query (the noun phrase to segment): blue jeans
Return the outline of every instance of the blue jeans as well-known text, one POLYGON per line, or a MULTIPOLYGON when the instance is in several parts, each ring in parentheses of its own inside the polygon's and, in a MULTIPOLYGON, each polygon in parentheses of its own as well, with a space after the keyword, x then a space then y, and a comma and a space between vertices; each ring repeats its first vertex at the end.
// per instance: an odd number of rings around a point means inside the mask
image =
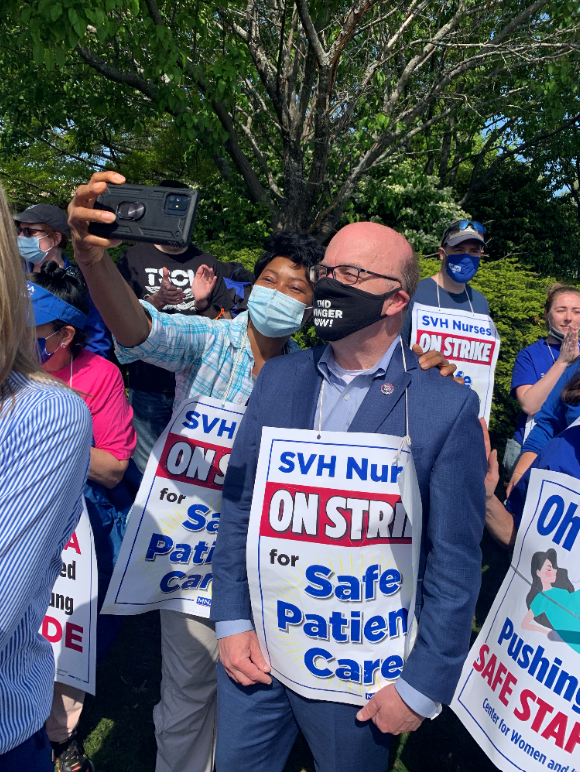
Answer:
POLYGON ((299 731, 305 736, 313 755, 317 772, 384 772, 387 768, 391 735, 381 733, 371 721, 363 723, 356 721, 358 706, 306 699, 287 688, 274 677, 271 685, 242 686, 231 680, 219 662, 217 671, 218 691, 218 720, 216 762, 216 772, 282 772, 299 731))
POLYGON ((0 755, 0 772, 53 772, 54 766, 51 760, 52 756, 52 749, 45 728, 43 727, 27 740, 6 753, 0 755))
POLYGON ((137 443, 133 458, 140 472, 144 473, 153 446, 170 421, 175 393, 149 392, 133 389, 129 389, 129 400, 134 412, 133 422, 137 437, 137 443))

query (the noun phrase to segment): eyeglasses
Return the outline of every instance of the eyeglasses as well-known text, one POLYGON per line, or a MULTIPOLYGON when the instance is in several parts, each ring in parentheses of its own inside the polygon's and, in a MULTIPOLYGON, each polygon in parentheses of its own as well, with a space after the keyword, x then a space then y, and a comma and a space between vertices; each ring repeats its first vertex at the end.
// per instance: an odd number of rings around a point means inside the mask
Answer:
POLYGON ((355 285, 359 280, 361 273, 379 277, 394 281, 402 285, 401 279, 381 274, 357 267, 346 265, 342 265, 331 267, 319 264, 310 268, 310 278, 313 284, 317 284, 322 278, 333 277, 338 281, 346 285, 355 285))
POLYGON ((21 234, 28 238, 30 237, 34 237, 38 234, 49 235, 44 231, 39 229, 35 229, 27 227, 23 227, 17 226, 17 232, 19 236, 21 234))

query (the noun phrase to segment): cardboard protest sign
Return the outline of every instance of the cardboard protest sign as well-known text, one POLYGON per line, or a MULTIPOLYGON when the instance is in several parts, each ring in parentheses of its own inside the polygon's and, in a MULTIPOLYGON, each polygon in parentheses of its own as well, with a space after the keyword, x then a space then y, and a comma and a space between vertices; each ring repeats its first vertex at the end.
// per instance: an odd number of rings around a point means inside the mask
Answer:
POLYGON ((560 772, 578 772, 580 764, 580 516, 576 513, 580 504, 580 481, 565 474, 535 469, 531 473, 527 498, 510 568, 491 610, 467 659, 451 707, 495 765, 506 772, 556 770, 560 772))
POLYGON ((83 511, 78 525, 62 552, 62 569, 52 591, 49 608, 44 618, 40 632, 52 644, 55 661, 55 681, 74 686, 95 695, 96 649, 96 631, 98 588, 98 577, 93 535, 86 508, 83 504, 83 511))
POLYGON ((269 661, 275 676, 294 691, 309 698, 361 705, 377 691, 399 677, 410 648, 421 523, 420 497, 410 451, 400 438, 385 435, 321 432, 299 430, 263 428, 247 543, 247 566, 254 621, 263 654, 269 661))
POLYGON ((489 316, 461 310, 441 309, 416 303, 413 308, 412 319, 411 345, 419 344, 425 353, 433 349, 439 351, 451 362, 457 365, 456 377, 463 377, 467 386, 475 390, 480 399, 480 415, 489 423, 493 392, 495 369, 499 353, 500 341, 498 332, 489 316))
POLYGON ((220 518, 223 483, 232 447, 245 407, 207 397, 198 397, 183 402, 153 448, 131 515, 103 608, 103 613, 126 615, 143 613, 153 609, 164 608, 182 611, 202 617, 209 617, 211 602, 211 564, 220 518))

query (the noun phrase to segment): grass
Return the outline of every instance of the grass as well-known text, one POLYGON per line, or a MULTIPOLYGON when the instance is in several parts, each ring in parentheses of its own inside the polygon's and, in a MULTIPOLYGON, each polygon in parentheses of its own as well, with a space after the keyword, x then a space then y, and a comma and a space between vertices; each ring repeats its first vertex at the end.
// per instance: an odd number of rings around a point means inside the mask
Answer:
MULTIPOLYGON (((160 642, 159 619, 156 611, 141 615, 123 618, 119 636, 97 672, 97 696, 87 697, 79 728, 80 733, 98 772, 154 772, 156 748, 153 731, 152 710, 159 697, 160 667, 160 642)), ((393 739, 388 772, 423 772, 430 769, 439 772, 493 772, 496 768, 487 758, 451 711, 446 707, 435 721, 425 721, 417 732, 393 739)), ((509 565, 508 553, 500 550, 486 533, 482 543, 483 557, 482 586, 473 623, 473 638, 477 634, 489 610, 509 565)), ((314 763, 304 739, 299 737, 286 766, 285 772, 314 772, 314 763)))

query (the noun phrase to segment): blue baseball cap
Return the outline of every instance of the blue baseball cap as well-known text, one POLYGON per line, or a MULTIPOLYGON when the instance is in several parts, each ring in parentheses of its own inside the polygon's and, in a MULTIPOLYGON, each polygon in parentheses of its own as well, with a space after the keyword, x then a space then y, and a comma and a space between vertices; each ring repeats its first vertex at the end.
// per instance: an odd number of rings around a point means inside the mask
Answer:
POLYGON ((84 329, 88 317, 81 311, 58 297, 44 288, 31 282, 27 282, 27 285, 33 308, 35 327, 52 322, 58 319, 79 329, 84 329))

